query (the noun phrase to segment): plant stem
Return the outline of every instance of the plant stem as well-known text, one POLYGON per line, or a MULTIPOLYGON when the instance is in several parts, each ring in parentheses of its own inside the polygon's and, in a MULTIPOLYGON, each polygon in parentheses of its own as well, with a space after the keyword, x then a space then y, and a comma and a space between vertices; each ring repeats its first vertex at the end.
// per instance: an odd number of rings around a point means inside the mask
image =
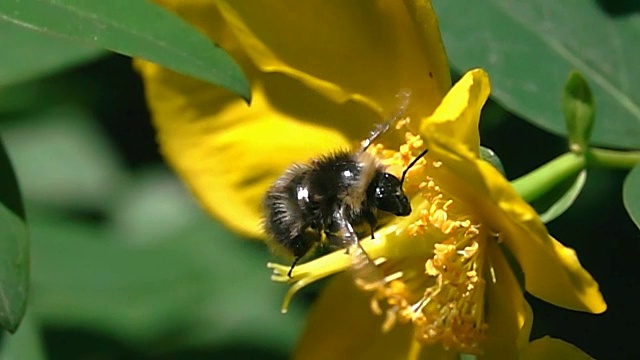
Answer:
POLYGON ((626 169, 630 169, 640 162, 640 151, 619 151, 595 148, 590 148, 586 154, 589 165, 594 165, 604 167, 626 169))
POLYGON ((516 179, 511 182, 518 193, 528 202, 535 200, 569 177, 576 174, 587 166, 594 166, 623 169, 630 169, 640 162, 640 151, 618 151, 595 148, 591 148, 583 155, 570 152, 563 154, 531 172, 516 179))
POLYGON ((558 157, 527 174, 516 179, 511 182, 515 189, 527 202, 531 202, 549 191, 570 176, 576 174, 586 166, 586 161, 584 156, 569 152, 558 157))

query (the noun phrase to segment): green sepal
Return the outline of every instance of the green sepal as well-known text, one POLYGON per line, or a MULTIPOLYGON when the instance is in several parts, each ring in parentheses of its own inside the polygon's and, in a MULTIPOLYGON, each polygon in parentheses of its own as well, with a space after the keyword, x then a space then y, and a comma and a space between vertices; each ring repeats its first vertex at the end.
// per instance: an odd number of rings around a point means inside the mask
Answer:
POLYGON ((496 153, 492 150, 483 146, 480 146, 480 152, 479 150, 480 158, 483 160, 488 162, 496 168, 501 174, 506 176, 505 170, 501 160, 500 159, 496 153))
POLYGON ((569 143, 571 151, 578 153, 583 153, 588 146, 592 131, 595 118, 595 106, 591 90, 585 78, 578 71, 572 71, 565 85, 563 100, 563 109, 568 133, 569 143))
POLYGON ((575 201, 583 189, 587 178, 587 170, 583 169, 573 178, 568 178, 558 186, 544 196, 532 203, 532 204, 540 214, 540 218, 545 224, 550 222, 558 217, 568 210, 575 201))

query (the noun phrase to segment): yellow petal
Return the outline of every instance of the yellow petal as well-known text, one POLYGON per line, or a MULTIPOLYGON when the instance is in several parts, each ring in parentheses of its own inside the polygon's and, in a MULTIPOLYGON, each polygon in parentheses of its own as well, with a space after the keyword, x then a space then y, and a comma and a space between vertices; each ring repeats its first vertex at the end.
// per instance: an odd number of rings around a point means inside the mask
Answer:
POLYGON ((595 313, 601 313, 607 310, 607 306, 602 295, 599 290, 598 284, 582 266, 574 250, 565 246, 550 236, 533 238, 530 235, 529 229, 521 228, 514 235, 514 241, 510 241, 510 246, 513 250, 516 257, 524 270, 527 291, 539 298, 555 305, 579 311, 585 311, 595 313))
POLYGON ((434 13, 428 1, 408 2, 413 8, 420 10, 422 22, 416 23, 404 4, 398 1, 346 1, 336 0, 278 1, 253 0, 249 1, 220 1, 219 6, 226 21, 245 52, 260 70, 266 72, 279 72, 297 79, 335 102, 343 103, 349 100, 361 101, 376 110, 390 111, 395 105, 394 93, 406 88, 412 92, 412 107, 417 113, 426 114, 431 113, 450 86, 449 71, 434 13), (424 33, 429 33, 429 39, 425 38, 424 33))
POLYGON ((419 42, 422 46, 425 56, 429 58, 433 65, 435 71, 433 75, 437 88, 442 90, 442 94, 445 94, 451 86, 451 77, 450 77, 448 61, 442 41, 437 18, 434 11, 430 0, 404 0, 407 9, 417 29, 418 33, 421 38, 419 42))
POLYGON ((490 203, 482 207, 494 230, 500 233, 502 238, 513 253, 525 273, 525 287, 528 292, 545 301, 564 308, 595 313, 600 313, 606 311, 606 304, 599 290, 598 284, 580 263, 574 250, 564 246, 549 235, 534 209, 519 196, 508 181, 492 165, 476 159, 473 166, 469 166, 465 177, 469 179, 469 173, 477 171, 480 176, 471 181, 475 189, 489 195, 490 203))
POLYGON ((484 276, 487 285, 486 292, 486 321, 488 325, 487 341, 483 345, 484 354, 479 358, 484 359, 518 359, 519 348, 528 343, 533 317, 532 312, 515 277, 499 247, 495 244, 489 244, 487 256, 488 256, 490 268, 484 276))
POLYGON ((575 346, 559 339, 555 339, 547 336, 531 342, 522 352, 519 359, 524 360, 575 360, 592 360, 593 358, 585 353, 575 346))
POLYGON ((480 112, 490 93, 490 85, 488 76, 484 70, 478 69, 467 72, 454 86, 447 94, 436 110, 429 118, 422 122, 421 132, 429 142, 436 141, 444 145, 449 143, 466 150, 477 156, 480 143, 478 127, 480 112))
POLYGON ((447 95, 442 104, 422 126, 422 132, 429 144, 431 157, 442 161, 443 165, 449 171, 443 171, 439 183, 449 187, 449 191, 468 201, 484 218, 484 222, 506 242, 525 272, 526 290, 547 302, 570 309, 600 313, 607 308, 595 281, 580 264, 573 250, 563 246, 550 236, 533 208, 526 203, 516 192, 506 178, 490 164, 479 159, 476 148, 477 134, 477 121, 480 109, 487 97, 488 85, 485 72, 477 70, 468 73, 447 95))
POLYGON ((337 276, 326 286, 309 314, 306 327, 299 342, 294 357, 301 360, 352 359, 373 360, 378 359, 382 360, 407 359, 412 339, 412 330, 410 326, 397 326, 387 334, 382 333, 381 328, 383 317, 374 315, 370 309, 370 293, 366 293, 355 288, 351 275, 344 273, 337 276))
POLYGON ((574 251, 565 247, 550 236, 534 210, 518 195, 508 181, 492 165, 473 157, 466 149, 451 143, 443 145, 434 142, 430 150, 435 158, 439 158, 450 171, 442 172, 444 177, 438 180, 442 184, 447 184, 457 194, 472 204, 478 213, 483 215, 485 223, 504 240, 518 261, 525 274, 526 290, 535 296, 555 305, 575 310, 601 313, 607 309, 598 285, 588 272, 581 265, 574 251))

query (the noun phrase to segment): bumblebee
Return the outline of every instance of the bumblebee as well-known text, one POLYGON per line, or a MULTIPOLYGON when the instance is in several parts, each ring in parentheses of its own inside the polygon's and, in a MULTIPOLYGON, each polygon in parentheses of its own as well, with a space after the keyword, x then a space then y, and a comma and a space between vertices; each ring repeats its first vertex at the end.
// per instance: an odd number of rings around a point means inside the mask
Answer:
MULTIPOLYGON (((312 160, 305 164, 292 164, 267 192, 263 202, 263 208, 265 216, 264 229, 273 242, 275 247, 283 250, 293 256, 294 260, 288 273, 290 278, 295 265, 318 244, 327 243, 331 247, 345 248, 359 258, 354 258, 354 264, 373 265, 359 243, 359 239, 370 234, 373 238, 379 217, 379 211, 397 216, 408 216, 411 212, 411 205, 402 188, 402 181, 393 175, 385 171, 385 167, 371 154, 365 151, 378 136, 387 131, 399 116, 397 113, 390 122, 376 127, 357 152, 341 150, 312 160)), ((423 153, 404 170, 403 180, 407 171, 423 153)))

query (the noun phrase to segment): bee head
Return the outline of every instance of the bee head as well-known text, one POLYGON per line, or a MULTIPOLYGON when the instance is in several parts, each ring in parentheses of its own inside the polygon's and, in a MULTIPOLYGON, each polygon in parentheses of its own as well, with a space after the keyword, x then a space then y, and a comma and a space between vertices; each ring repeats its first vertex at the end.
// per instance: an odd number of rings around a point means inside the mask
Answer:
POLYGON ((370 198, 376 208, 393 214, 397 216, 408 216, 411 212, 411 206, 409 201, 402 189, 402 184, 400 180, 392 174, 385 172, 379 172, 374 178, 369 188, 370 192, 370 198))

